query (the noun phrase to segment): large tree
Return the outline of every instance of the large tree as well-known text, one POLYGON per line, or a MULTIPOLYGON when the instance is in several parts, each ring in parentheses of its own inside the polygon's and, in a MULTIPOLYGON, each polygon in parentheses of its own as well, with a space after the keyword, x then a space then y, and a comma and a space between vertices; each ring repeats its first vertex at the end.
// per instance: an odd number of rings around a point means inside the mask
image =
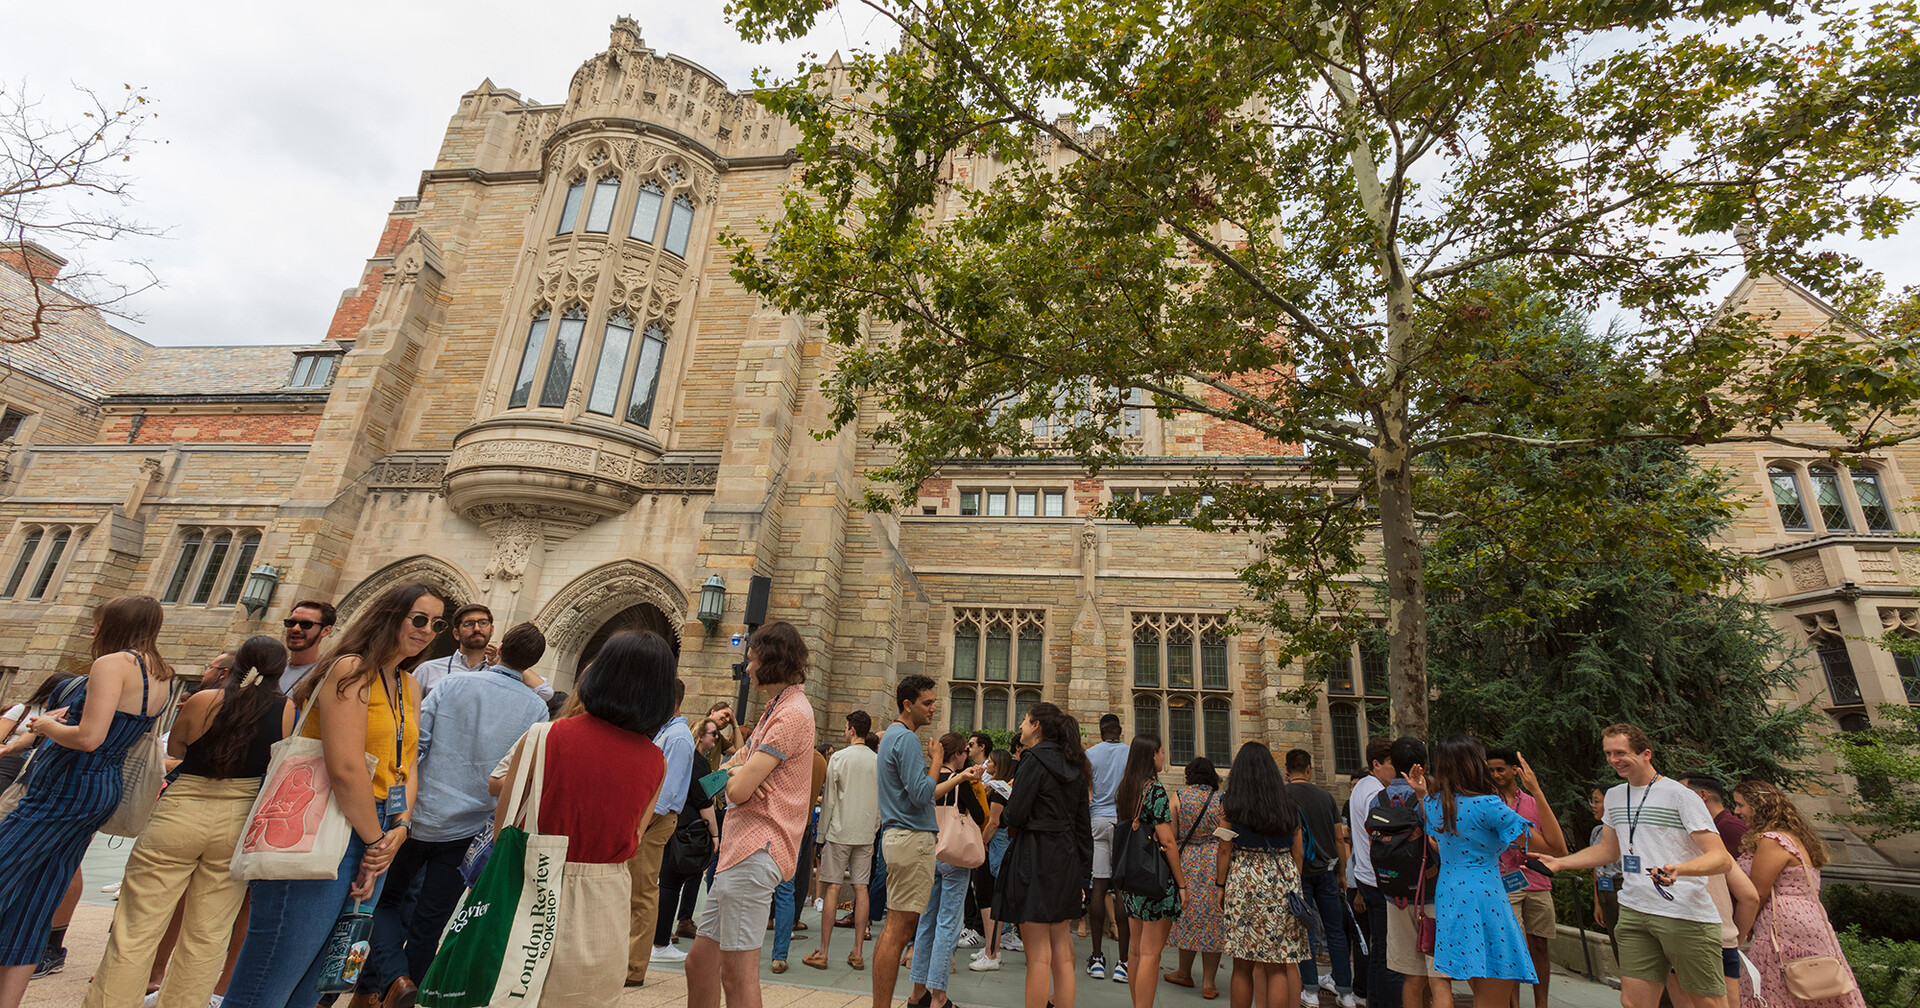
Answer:
MULTIPOLYGON (((1325 0, 863 0, 902 33, 899 47, 817 64, 756 96, 800 128, 801 178, 767 237, 736 235, 736 276, 776 307, 817 317, 845 350, 831 384, 840 424, 861 419, 897 452, 875 476, 907 493, 951 458, 1068 451, 1093 468, 1127 458, 1126 390, 1142 390, 1163 415, 1205 414, 1306 452, 1292 482, 1196 484, 1194 525, 1246 531, 1267 548, 1242 574, 1296 654, 1327 645, 1326 613, 1353 609, 1363 568, 1385 582, 1395 727, 1422 734, 1427 720, 1426 598, 1416 474, 1428 453, 1468 446, 1542 447, 1477 404, 1533 399, 1537 375, 1477 355, 1484 334, 1512 325, 1513 297, 1487 289, 1484 277, 1554 295, 1581 312, 1611 302, 1634 321, 1619 337, 1634 364, 1604 385, 1562 393, 1557 442, 1776 440, 1799 420, 1829 426, 1849 449, 1877 448, 1909 433, 1889 424, 1916 392, 1907 345, 1839 329, 1783 344, 1763 337, 1760 320, 1717 310, 1727 274, 1742 267, 1783 273, 1852 307, 1872 301, 1878 279, 1821 243, 1842 231, 1888 235, 1915 209, 1897 190, 1920 142, 1920 52, 1911 5, 1732 0, 1377 4, 1325 0)), ((827 0, 732 0, 728 9, 748 38, 798 37, 834 8, 827 0)))

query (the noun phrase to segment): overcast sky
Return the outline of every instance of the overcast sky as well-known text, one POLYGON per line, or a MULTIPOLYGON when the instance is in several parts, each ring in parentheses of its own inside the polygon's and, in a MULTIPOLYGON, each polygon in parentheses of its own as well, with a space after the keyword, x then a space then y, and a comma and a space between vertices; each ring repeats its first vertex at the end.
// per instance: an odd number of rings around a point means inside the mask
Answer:
POLYGON ((607 47, 610 22, 623 13, 636 17, 649 47, 686 56, 737 88, 748 88, 756 65, 788 72, 803 52, 853 48, 882 32, 868 12, 833 20, 801 45, 749 47, 723 19, 721 0, 693 0, 661 6, 614 3, 362 2, 297 5, 201 0, 180 4, 96 0, 77 7, 59 3, 7 3, 0 38, 0 80, 10 92, 23 82, 54 113, 78 113, 74 84, 105 92, 130 84, 146 88, 158 114, 147 135, 162 141, 127 166, 135 184, 134 217, 170 230, 165 239, 127 241, 83 251, 87 265, 113 271, 116 260, 144 260, 164 286, 133 299, 137 321, 118 324, 157 344, 307 343, 323 338, 341 291, 357 283, 395 197, 415 195, 420 170, 430 167, 459 96, 486 78, 538 102, 559 102, 576 67, 607 47))
MULTIPOLYGON (((757 65, 789 72, 802 53, 890 45, 870 11, 853 4, 800 45, 759 47, 745 45, 721 16, 722 0, 693 0, 652 8, 564 1, 541 4, 346 1, 305 6, 202 0, 181 4, 95 0, 77 8, 57 3, 7 4, 0 40, 0 83, 43 96, 50 114, 78 113, 73 84, 111 93, 126 83, 145 88, 158 114, 147 135, 160 142, 127 166, 135 182, 134 216, 169 231, 164 239, 126 241, 81 252, 85 264, 111 272, 119 259, 145 261, 162 284, 130 302, 139 319, 121 326, 158 344, 310 343, 323 337, 342 289, 356 284, 394 198, 415 194, 419 172, 430 165, 459 96, 486 78, 539 102, 558 102, 578 64, 606 48, 608 24, 620 13, 636 16, 649 47, 686 56, 743 89, 757 65)), ((1889 274, 1890 287, 1919 282, 1920 226, 1906 236, 1871 246, 1843 245, 1889 274)))

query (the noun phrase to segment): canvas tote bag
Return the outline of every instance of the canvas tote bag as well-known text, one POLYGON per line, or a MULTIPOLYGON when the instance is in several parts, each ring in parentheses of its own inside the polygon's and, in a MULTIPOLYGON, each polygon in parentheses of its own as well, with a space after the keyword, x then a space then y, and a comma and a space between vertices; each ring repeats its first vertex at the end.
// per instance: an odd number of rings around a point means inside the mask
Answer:
MULTIPOLYGON (((165 784, 165 753, 160 738, 160 725, 165 722, 174 703, 171 699, 150 725, 146 732, 129 747, 122 764, 122 795, 114 811, 98 830, 103 833, 130 838, 138 837, 150 819, 160 793, 165 784)), ((139 663, 143 679, 143 703, 147 696, 147 672, 144 660, 138 653, 129 651, 139 663)))
POLYGON ((527 824, 537 828, 550 723, 541 723, 528 730, 508 783, 512 794, 505 811, 505 823, 475 884, 466 891, 449 921, 433 963, 419 983, 418 1004, 422 1008, 500 1008, 538 1004, 544 987, 556 938, 568 841, 568 836, 532 833, 527 824))
MULTIPOLYGON (((325 763, 322 741, 295 734, 272 745, 270 764, 233 853, 229 875, 241 880, 335 879, 352 836, 352 828, 338 804, 325 763)), ((301 724, 311 713, 324 682, 318 685, 301 716, 301 724)), ((379 764, 376 756, 365 754, 369 779, 379 764)))
POLYGON ((970 786, 964 781, 949 792, 951 800, 935 806, 935 816, 938 829, 935 854, 937 862, 968 869, 977 868, 985 862, 986 854, 982 828, 974 823, 973 818, 960 809, 958 803, 960 788, 970 786))

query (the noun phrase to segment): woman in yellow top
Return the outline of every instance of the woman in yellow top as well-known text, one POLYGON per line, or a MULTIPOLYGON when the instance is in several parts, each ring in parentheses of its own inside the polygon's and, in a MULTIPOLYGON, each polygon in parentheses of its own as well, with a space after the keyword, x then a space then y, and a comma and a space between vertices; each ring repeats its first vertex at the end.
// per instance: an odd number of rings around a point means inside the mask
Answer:
POLYGON ((354 832, 334 879, 254 881, 250 884, 251 918, 224 1004, 230 1008, 311 1008, 322 966, 325 941, 339 915, 354 902, 376 902, 384 872, 410 831, 409 810, 414 800, 420 694, 408 671, 446 625, 447 600, 424 584, 405 584, 387 590, 355 618, 293 697, 304 711, 300 734, 321 740, 333 794, 354 832), (370 776, 365 761, 369 754, 378 762, 370 776))

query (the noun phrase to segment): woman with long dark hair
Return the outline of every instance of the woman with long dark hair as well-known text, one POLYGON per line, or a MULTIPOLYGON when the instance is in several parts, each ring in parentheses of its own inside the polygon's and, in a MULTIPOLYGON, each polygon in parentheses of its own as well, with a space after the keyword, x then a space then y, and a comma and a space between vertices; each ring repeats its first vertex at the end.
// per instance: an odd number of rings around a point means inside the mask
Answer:
POLYGON ((25 795, 0 824, 0 919, 0 1008, 16 1008, 49 940, 49 926, 97 829, 111 817, 122 797, 122 766, 129 748, 146 733, 168 702, 171 671, 156 648, 164 613, 158 601, 148 596, 123 596, 95 608, 91 666, 87 678, 67 706, 47 711, 30 721, 30 729, 39 740, 25 795))
POLYGON ((0 737, 6 741, 0 747, 0 791, 10 786, 16 781, 25 763, 29 751, 38 739, 29 730, 30 721, 45 713, 56 689, 76 677, 67 673, 57 672, 45 676, 27 699, 8 708, 4 714, 0 714, 0 737))
POLYGON ((1167 982, 1186 987, 1194 987, 1193 964, 1197 954, 1202 967, 1201 996, 1207 1000, 1218 997, 1215 979, 1225 944, 1224 918, 1220 890, 1213 884, 1217 861, 1217 831, 1224 821, 1219 793, 1220 779, 1216 766, 1205 757, 1197 757, 1184 768, 1186 785, 1175 792, 1175 832, 1186 886, 1180 915, 1168 940, 1179 949, 1178 969, 1164 977, 1167 982))
POLYGON ((1796 998, 1786 984, 1785 964, 1794 959, 1823 955, 1832 956, 1851 971, 1820 898, 1820 870, 1828 862, 1824 842, 1787 794, 1765 782, 1750 779, 1734 787, 1735 813, 1749 824, 1738 855, 1738 868, 1750 875, 1759 899, 1736 908, 1742 939, 1750 938, 1754 976, 1741 982, 1740 1008, 1799 1006, 1803 1008, 1864 1008, 1865 1002, 1856 982, 1854 991, 1834 997, 1808 1001, 1796 998))
POLYGON ((250 915, 246 936, 223 1004, 228 1008, 310 1008, 324 962, 324 943, 341 913, 356 901, 377 903, 387 867, 411 830, 406 813, 414 802, 420 693, 408 672, 447 625, 448 599, 426 584, 408 583, 387 589, 356 615, 294 694, 301 736, 320 739, 333 796, 353 832, 334 877, 325 879, 265 880, 250 882, 250 915), (369 775, 365 757, 372 755, 377 763, 369 775))
POLYGON ((997 884, 995 914, 1001 921, 1019 924, 1027 960, 1024 997, 1026 1008, 1042 1008, 1049 1003, 1073 1005, 1076 991, 1076 964, 1071 927, 1081 913, 1083 895, 1092 871, 1091 770, 1081 745, 1079 724, 1049 701, 1033 704, 1019 728, 1024 746, 1001 822, 1012 832, 997 884))
POLYGON ((495 831, 505 828, 505 811, 521 776, 531 770, 532 747, 544 732, 546 751, 540 806, 528 811, 528 831, 569 837, 552 960, 538 1003, 549 1008, 610 1005, 619 999, 627 972, 628 928, 608 924, 627 921, 632 891, 628 865, 651 818, 665 775, 665 757, 652 740, 672 715, 677 661, 668 642, 656 632, 644 630, 614 633, 595 656, 573 691, 581 712, 546 725, 535 725, 507 756, 509 768, 496 810, 495 831))
POLYGON ((1261 1002, 1270 1008, 1290 1006, 1300 998, 1298 963, 1312 953, 1307 927, 1288 910, 1288 894, 1301 895, 1304 842, 1298 811, 1287 791, 1271 750, 1259 742, 1246 742, 1235 755, 1222 804, 1225 823, 1218 831, 1216 886, 1222 888, 1227 950, 1234 958, 1230 987, 1231 1008, 1250 1008, 1258 988, 1261 1002))
POLYGON ((236 652, 223 688, 201 690, 183 703, 169 734, 168 755, 182 760, 177 778, 159 798, 151 820, 130 851, 106 950, 86 996, 86 1008, 133 1004, 143 996, 156 954, 177 905, 183 907, 182 925, 157 999, 162 1008, 199 1008, 207 1004, 226 960, 228 940, 246 895, 246 884, 229 876, 231 858, 270 760, 272 745, 293 731, 294 707, 278 688, 288 658, 285 646, 276 637, 261 635, 248 639, 236 652))
POLYGON ((1130 994, 1134 1008, 1150 1008, 1160 979, 1159 964, 1168 935, 1186 900, 1187 888, 1173 827, 1179 808, 1158 779, 1167 758, 1159 737, 1143 733, 1132 740, 1115 802, 1119 821, 1151 832, 1160 854, 1169 864, 1169 878, 1164 890, 1154 896, 1120 892, 1121 911, 1132 921, 1127 963, 1130 994))
MULTIPOLYGON (((1524 937, 1500 877, 1498 858, 1511 842, 1532 832, 1529 823, 1499 797, 1490 778, 1483 743, 1469 735, 1454 735, 1442 740, 1435 749, 1430 769, 1413 768, 1407 780, 1422 797, 1427 834, 1438 844, 1441 868, 1435 882, 1436 928, 1434 970, 1448 977, 1469 980, 1476 1008, 1503 1008, 1515 999, 1519 983, 1537 982, 1524 937)), ((1536 834, 1533 841, 1544 846, 1543 839, 1536 834)))

